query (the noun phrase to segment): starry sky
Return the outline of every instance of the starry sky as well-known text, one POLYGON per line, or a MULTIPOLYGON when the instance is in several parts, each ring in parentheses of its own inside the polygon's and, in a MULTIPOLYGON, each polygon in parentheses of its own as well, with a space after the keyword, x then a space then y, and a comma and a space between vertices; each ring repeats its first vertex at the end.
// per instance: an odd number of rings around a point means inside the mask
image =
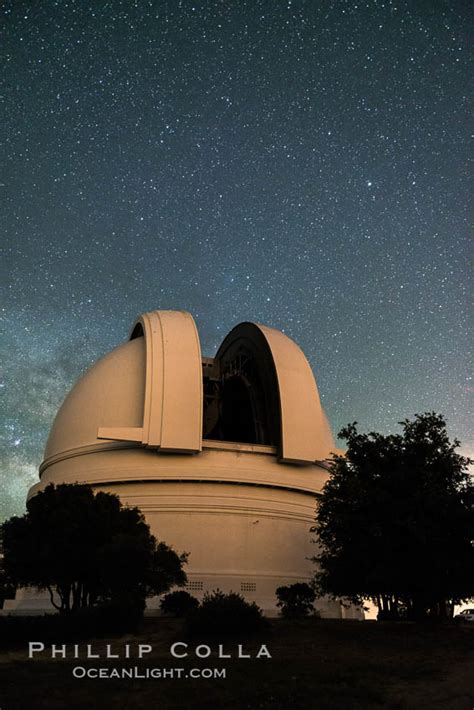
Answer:
POLYGON ((2 432, 4 436, 0 474, 0 519, 23 512, 27 488, 35 482, 49 428, 61 401, 77 377, 100 356, 125 339, 136 315, 151 309, 184 309, 196 318, 204 354, 212 356, 227 331, 240 321, 255 320, 282 330, 300 344, 311 363, 333 431, 356 419, 363 430, 395 431, 399 420, 430 409, 446 415, 450 434, 461 439, 465 454, 474 451, 474 436, 469 426, 472 348, 468 318, 469 241, 468 216, 469 77, 472 73, 468 39, 473 34, 472 9, 468 0, 197 0, 5 0, 1 6, 2 105, 0 170, 2 258, 2 432))

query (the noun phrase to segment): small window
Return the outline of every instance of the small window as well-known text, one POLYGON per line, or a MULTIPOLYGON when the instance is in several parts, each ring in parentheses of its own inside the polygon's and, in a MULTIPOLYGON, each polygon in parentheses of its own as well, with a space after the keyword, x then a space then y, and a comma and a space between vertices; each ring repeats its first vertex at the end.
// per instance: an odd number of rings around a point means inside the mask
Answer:
POLYGON ((256 583, 252 582, 241 582, 241 592, 256 592, 256 583))
POLYGON ((191 591, 203 591, 203 582, 201 581, 196 580, 194 581, 189 581, 187 585, 187 589, 191 591))

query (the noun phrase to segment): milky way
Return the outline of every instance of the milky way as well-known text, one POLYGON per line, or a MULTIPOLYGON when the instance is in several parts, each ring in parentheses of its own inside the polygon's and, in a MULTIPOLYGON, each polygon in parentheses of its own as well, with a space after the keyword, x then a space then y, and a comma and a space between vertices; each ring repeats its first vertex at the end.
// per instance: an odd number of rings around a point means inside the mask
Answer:
POLYGON ((3 86, 1 181, 4 279, 2 356, 7 366, 2 384, 5 444, 2 458, 0 519, 23 510, 26 490, 34 480, 52 418, 70 385, 95 359, 125 339, 136 315, 150 309, 185 309, 195 315, 205 354, 212 355, 226 332, 239 321, 255 320, 281 329, 300 344, 311 362, 333 430, 356 419, 363 430, 396 431, 400 419, 431 409, 442 413, 467 452, 474 438, 468 424, 470 341, 468 323, 468 167, 471 10, 469 2, 347 2, 258 0, 191 2, 6 0, 0 9, 3 86))

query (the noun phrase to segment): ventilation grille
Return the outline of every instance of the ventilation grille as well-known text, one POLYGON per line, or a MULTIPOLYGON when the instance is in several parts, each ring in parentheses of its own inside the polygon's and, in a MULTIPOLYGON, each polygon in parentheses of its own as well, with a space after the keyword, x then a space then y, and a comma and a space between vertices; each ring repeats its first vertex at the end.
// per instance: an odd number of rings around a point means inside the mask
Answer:
POLYGON ((196 581, 189 581, 187 585, 187 589, 191 591, 203 591, 203 583, 204 582, 195 580, 196 581))
POLYGON ((241 582, 241 592, 256 592, 256 583, 254 582, 241 582))

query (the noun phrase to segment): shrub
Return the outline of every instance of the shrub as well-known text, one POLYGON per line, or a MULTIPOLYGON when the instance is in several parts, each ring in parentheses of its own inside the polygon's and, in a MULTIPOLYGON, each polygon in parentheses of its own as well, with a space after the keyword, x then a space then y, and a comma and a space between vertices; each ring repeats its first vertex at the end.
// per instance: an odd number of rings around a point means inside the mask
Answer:
POLYGON ((280 609, 281 615, 287 618, 300 618, 308 615, 314 610, 313 603, 316 597, 314 590, 307 583, 296 583, 291 585, 278 587, 276 590, 276 595, 278 599, 277 605, 280 609))
POLYGON ((167 593, 161 600, 160 607, 163 613, 177 617, 185 617, 199 606, 199 600, 184 590, 167 593))
POLYGON ((215 590, 211 593, 206 593, 200 606, 188 616, 185 629, 187 635, 196 635, 200 634, 211 635, 234 635, 247 634, 265 629, 268 623, 264 617, 262 611, 254 602, 249 603, 239 594, 231 592, 227 594, 219 590, 215 590))

